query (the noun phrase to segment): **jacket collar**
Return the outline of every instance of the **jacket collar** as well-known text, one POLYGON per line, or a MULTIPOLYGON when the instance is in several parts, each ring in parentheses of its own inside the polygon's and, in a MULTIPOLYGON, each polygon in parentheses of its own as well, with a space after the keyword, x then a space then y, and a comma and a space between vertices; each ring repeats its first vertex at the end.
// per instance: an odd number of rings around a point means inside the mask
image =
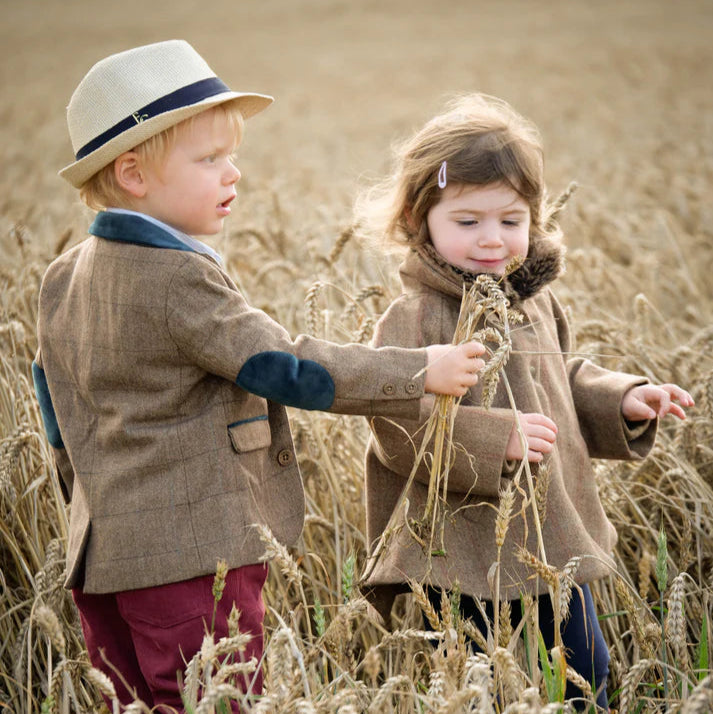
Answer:
MULTIPOLYGON (((445 261, 437 252, 432 244, 428 242, 411 248, 400 267, 400 275, 404 288, 417 289, 423 285, 460 299, 463 293, 463 286, 469 287, 478 275, 453 266, 445 261)), ((512 304, 533 296, 552 282, 564 272, 565 248, 559 241, 547 238, 540 238, 531 241, 527 257, 522 266, 503 280, 504 291, 512 304)))
POLYGON ((209 256, 220 265, 222 261, 218 253, 204 243, 184 234, 153 218, 137 212, 111 209, 98 213, 89 228, 90 234, 110 240, 157 248, 171 249, 199 253, 209 256))

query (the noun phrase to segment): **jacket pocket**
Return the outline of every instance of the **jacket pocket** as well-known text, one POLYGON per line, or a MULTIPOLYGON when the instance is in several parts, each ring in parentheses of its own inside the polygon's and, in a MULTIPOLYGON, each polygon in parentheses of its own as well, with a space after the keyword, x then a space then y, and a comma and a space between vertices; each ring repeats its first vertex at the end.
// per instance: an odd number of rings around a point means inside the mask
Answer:
POLYGON ((236 422, 232 424, 228 425, 228 431, 233 449, 238 453, 243 453, 263 448, 269 447, 271 443, 271 433, 268 418, 264 415, 236 422))

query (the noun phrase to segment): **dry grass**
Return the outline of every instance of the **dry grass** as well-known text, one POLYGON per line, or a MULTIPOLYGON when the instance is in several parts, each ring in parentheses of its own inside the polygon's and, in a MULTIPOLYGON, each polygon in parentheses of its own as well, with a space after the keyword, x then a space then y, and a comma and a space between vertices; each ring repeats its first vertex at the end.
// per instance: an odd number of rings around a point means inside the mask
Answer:
MULTIPOLYGON (((11 0, 2 37, 8 58, 1 71, 10 101, 2 106, 3 189, 0 219, 0 709, 18 713, 94 711, 107 682, 88 666, 74 607, 61 585, 68 517, 55 482, 30 379, 39 278, 50 259, 83 236, 88 218, 53 174, 68 159, 62 108, 81 72, 100 55, 140 41, 184 35, 206 53, 229 47, 213 64, 229 78, 234 65, 259 74, 255 89, 274 91, 281 100, 247 136, 241 204, 225 235, 214 243, 249 300, 279 319, 294 334, 305 331, 340 341, 366 341, 379 314, 398 292, 393 260, 374 256, 357 243, 349 227, 354 176, 383 169, 388 141, 424 120, 448 91, 479 89, 502 95, 541 126, 548 152, 548 179, 556 191, 575 178, 581 185, 562 219, 569 246, 568 272, 556 290, 570 310, 578 349, 607 367, 645 374, 655 381, 676 381, 691 391, 697 403, 686 422, 665 421, 653 451, 643 462, 595 464, 603 503, 620 536, 616 552, 617 572, 593 589, 613 659, 610 692, 622 714, 672 711, 690 714, 713 711, 710 669, 713 563, 713 230, 712 103, 709 91, 711 11, 697 0, 546 4, 482 4, 475 19, 472 3, 455 2, 445 23, 438 4, 396 1, 359 10, 332 2, 215 3, 215 17, 197 27, 189 0, 175 0, 169 14, 143 6, 135 13, 107 8, 102 20, 123 38, 82 31, 92 25, 80 3, 68 2, 33 12, 34 1, 11 0), (48 72, 45 55, 33 49, 51 37, 67 72, 48 72), (140 15, 161 34, 139 35, 126 18, 140 15), (234 34, 241 22, 253 30, 236 51, 234 34), (288 61, 257 68, 254 58, 272 55, 288 61), (301 22, 300 43, 278 31, 301 22)), ((267 614, 266 695, 253 709, 266 712, 556 712, 559 686, 568 673, 556 647, 548 655, 550 671, 541 676, 519 632, 509 632, 501 610, 499 636, 472 657, 464 643, 475 634, 447 601, 437 613, 417 589, 397 602, 394 631, 386 630, 354 586, 365 563, 362 464, 368 426, 359 418, 292 411, 291 416, 307 490, 307 516, 303 537, 293 550, 273 546, 275 557, 265 594, 267 614), (422 608, 433 630, 424 632, 422 608)), ((234 696, 221 656, 241 650, 241 638, 207 644, 185 673, 187 692, 197 711, 209 711, 220 698, 234 696)), ((563 603, 572 573, 554 573, 563 603)), ((534 624, 526 618, 525 631, 533 644, 534 624)))
MULTIPOLYGON (((640 372, 660 381, 678 381, 689 386, 698 404, 685 423, 665 422, 652 455, 639 463, 597 463, 602 499, 621 536, 617 550, 618 572, 596 586, 595 595, 613 658, 611 689, 624 711, 705 711, 711 700, 706 658, 709 654, 713 557, 713 374, 710 288, 694 264, 669 271, 660 296, 633 293, 620 305, 607 288, 628 289, 637 266, 624 268, 593 248, 574 252, 560 293, 572 309, 579 350, 608 366, 640 372), (698 304, 698 316, 685 317, 679 306, 698 304), (660 529, 668 536, 665 550, 660 548, 660 529), (597 299, 581 288, 584 281, 597 299)), ((560 652, 554 647, 544 677, 529 665, 539 657, 523 645, 522 632, 509 632, 505 624, 477 657, 468 652, 466 635, 478 637, 447 601, 436 613, 417 587, 397 605, 395 630, 387 632, 355 588, 365 552, 361 477, 367 426, 358 418, 294 411, 292 421, 307 488, 307 516, 303 539, 292 551, 263 534, 273 565, 265 596, 267 603, 266 697, 252 705, 261 712, 392 711, 554 711, 547 700, 558 700, 560 652), (422 608, 434 631, 423 631, 422 608)), ((2 516, 2 697, 15 712, 90 710, 110 685, 87 665, 75 612, 61 585, 67 519, 52 472, 28 375, 35 344, 33 325, 38 278, 54 250, 38 251, 32 246, 56 244, 58 239, 31 240, 12 226, 2 237, 8 262, 2 280, 0 477, 2 516)), ((318 334, 342 341, 360 338, 386 304, 394 286, 379 283, 356 243, 334 228, 336 250, 315 239, 296 246, 286 240, 286 221, 272 213, 271 226, 237 227, 227 255, 229 269, 242 278, 245 291, 296 332, 308 323, 318 334), (270 299, 264 283, 272 273, 256 269, 277 253, 300 288, 270 299), (355 281, 350 278, 353 265, 360 266, 355 281)), ((187 666, 185 687, 201 712, 223 697, 237 696, 216 657, 243 646, 239 636, 230 642, 207 643, 199 658, 187 666)), ((549 573, 566 602, 572 572, 549 573)), ((574 215, 578 230, 586 229, 585 218, 574 215)), ((509 518, 504 498, 502 528, 509 518)), ((541 573, 547 566, 531 555, 541 573)), ((258 665, 254 662, 241 665, 243 672, 258 665)), ((641 239, 631 230, 628 242, 641 239)))

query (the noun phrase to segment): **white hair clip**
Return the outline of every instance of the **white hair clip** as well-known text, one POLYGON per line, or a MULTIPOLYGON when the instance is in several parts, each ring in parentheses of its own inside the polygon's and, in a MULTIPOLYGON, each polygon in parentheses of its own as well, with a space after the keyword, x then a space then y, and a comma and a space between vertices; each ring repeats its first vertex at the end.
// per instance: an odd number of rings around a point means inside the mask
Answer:
POLYGON ((438 185, 440 189, 444 189, 447 184, 447 161, 443 161, 439 169, 438 176, 438 185))

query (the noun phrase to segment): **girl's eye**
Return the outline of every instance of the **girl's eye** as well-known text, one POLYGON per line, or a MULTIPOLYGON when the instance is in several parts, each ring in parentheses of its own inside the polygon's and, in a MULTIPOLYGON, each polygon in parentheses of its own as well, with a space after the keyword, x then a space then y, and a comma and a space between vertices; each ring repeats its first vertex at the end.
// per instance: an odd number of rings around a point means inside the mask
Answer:
POLYGON ((217 155, 215 154, 212 154, 203 158, 206 163, 214 163, 217 157, 217 155))
POLYGON ((505 220, 504 219, 503 224, 510 227, 516 227, 519 225, 519 221, 515 220, 505 220))
POLYGON ((458 220, 457 223, 460 226, 464 226, 464 227, 476 225, 476 221, 473 219, 461 219, 463 220, 458 220))

